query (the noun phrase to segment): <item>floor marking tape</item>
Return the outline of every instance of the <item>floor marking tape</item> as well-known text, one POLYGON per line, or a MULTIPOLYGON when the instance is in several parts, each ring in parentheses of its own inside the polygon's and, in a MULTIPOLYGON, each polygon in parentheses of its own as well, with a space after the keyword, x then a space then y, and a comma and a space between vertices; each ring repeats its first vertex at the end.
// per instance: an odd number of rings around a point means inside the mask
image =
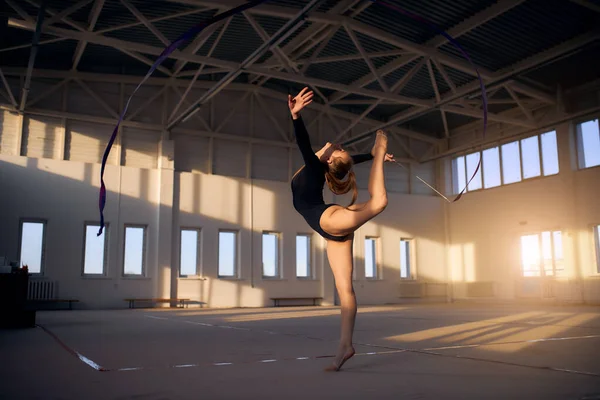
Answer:
MULTIPOLYGON (((459 355, 438 353, 432 350, 441 350, 482 347, 484 346, 523 343, 532 343, 550 341, 568 340, 598 338, 600 335, 586 335, 586 336, 532 339, 522 341, 500 342, 493 342, 485 344, 461 345, 415 349, 355 342, 355 345, 387 349, 383 351, 356 353, 355 356, 365 356, 395 354, 407 352, 438 356, 449 358, 462 359, 538 369, 600 377, 599 373, 590 372, 561 368, 528 365, 459 355)), ((115 372, 136 371, 158 369, 154 367, 129 367, 114 369, 109 369, 103 367, 69 347, 48 329, 40 325, 35 325, 42 329, 51 336, 67 351, 89 366, 98 371, 105 372, 113 371, 115 372)), ((280 361, 305 360, 327 358, 334 358, 336 355, 320 355, 318 356, 307 356, 276 359, 272 359, 244 362, 231 362, 179 364, 165 367, 169 368, 193 368, 205 366, 223 366, 258 363, 271 363, 280 361)), ((255 329, 203 323, 194 321, 185 320, 181 322, 195 325, 239 330, 305 338, 314 340, 327 341, 331 340, 298 334, 277 332, 269 330, 255 330, 255 329)), ((146 317, 155 319, 177 321, 177 319, 146 315, 146 317)))

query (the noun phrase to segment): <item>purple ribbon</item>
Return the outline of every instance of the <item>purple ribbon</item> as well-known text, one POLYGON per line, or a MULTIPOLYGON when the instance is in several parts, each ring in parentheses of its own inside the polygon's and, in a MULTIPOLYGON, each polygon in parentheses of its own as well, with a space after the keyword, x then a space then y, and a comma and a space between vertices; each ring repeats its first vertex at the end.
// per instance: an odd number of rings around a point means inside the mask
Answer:
POLYGON ((269 0, 255 0, 239 6, 217 15, 211 19, 205 22, 199 24, 184 33, 177 39, 164 49, 157 59, 150 68, 146 75, 138 85, 130 96, 119 118, 103 155, 101 170, 101 186, 99 196, 100 224, 100 228, 97 236, 101 236, 104 226, 104 217, 103 212, 106 202, 106 189, 103 177, 109 153, 118 133, 118 129, 127 111, 130 102, 137 91, 142 85, 152 74, 156 69, 171 53, 183 43, 197 34, 207 27, 226 18, 254 7, 269 0))
MULTIPOLYGON (((447 33, 428 20, 418 15, 412 13, 392 4, 387 3, 384 1, 370 0, 376 3, 401 13, 411 18, 427 25, 445 37, 449 42, 455 46, 470 63, 473 67, 477 75, 479 82, 482 94, 483 112, 484 116, 483 121, 483 131, 482 138, 485 137, 487 127, 488 105, 487 95, 484 83, 477 68, 467 53, 458 42, 447 33)), ((464 188, 453 201, 454 203, 460 199, 470 183, 477 173, 481 165, 481 154, 475 171, 470 179, 469 179, 464 188)))

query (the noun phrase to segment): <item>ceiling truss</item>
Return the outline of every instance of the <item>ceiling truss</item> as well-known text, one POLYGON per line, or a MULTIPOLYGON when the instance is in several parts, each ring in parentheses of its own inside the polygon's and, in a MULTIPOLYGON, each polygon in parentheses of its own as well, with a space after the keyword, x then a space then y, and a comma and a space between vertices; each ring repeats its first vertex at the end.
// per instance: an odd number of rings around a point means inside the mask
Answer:
MULTIPOLYGON (((483 119, 479 86, 473 67, 465 60, 440 52, 439 48, 448 42, 444 36, 438 35, 424 44, 414 43, 360 22, 354 19, 374 3, 363 0, 342 0, 327 12, 311 12, 295 29, 307 23, 311 25, 284 45, 276 44, 270 47, 272 54, 260 63, 241 66, 237 63, 212 56, 231 24, 231 18, 206 28, 184 48, 178 49, 169 56, 176 61, 173 68, 159 67, 159 71, 166 75, 169 82, 181 95, 181 99, 169 116, 167 126, 172 127, 180 108, 201 103, 190 96, 201 75, 238 72, 248 74, 248 90, 255 93, 271 79, 283 80, 311 87, 320 99, 318 119, 324 116, 330 118, 340 112, 335 106, 349 105, 364 106, 364 111, 355 114, 348 126, 340 126, 336 139, 352 143, 362 140, 373 130, 387 128, 396 134, 427 143, 431 149, 454 134, 448 123, 448 113, 483 119), (370 72, 348 84, 325 81, 307 75, 308 70, 313 65, 362 59, 370 72), (443 122, 443 131, 434 136, 429 133, 421 133, 399 126, 430 112, 438 112, 443 122), (434 93, 433 99, 425 99, 401 95, 402 90, 420 71, 427 71, 434 93), (355 53, 333 56, 319 56, 339 30, 345 31, 356 48, 355 53), (366 50, 358 33, 393 45, 396 49, 370 53, 366 50), (378 106, 400 105, 408 107, 383 121, 370 117, 378 106), (446 70, 448 66, 469 75, 474 79, 461 87, 452 81, 446 70), (386 83, 385 77, 410 64, 416 62, 393 86, 386 83), (216 31, 217 35, 205 57, 197 54, 216 31), (347 137, 359 123, 367 123, 371 130, 347 137), (374 59, 388 56, 397 58, 377 68, 374 59), (442 93, 433 69, 438 71, 449 91, 442 93), (382 90, 367 89, 375 81, 382 90), (365 99, 348 99, 348 95, 361 95, 365 99), (334 93, 325 95, 321 89, 328 89, 334 93), (190 64, 194 66, 194 70, 184 70, 190 64)), ((136 18, 135 22, 95 29, 105 4, 105 0, 81 0, 62 10, 45 9, 42 32, 55 38, 39 41, 40 46, 65 40, 78 41, 73 55, 71 71, 46 73, 62 80, 34 99, 21 98, 21 111, 57 91, 67 82, 74 81, 93 97, 94 93, 80 78, 79 65, 88 44, 108 46, 150 66, 163 49, 155 46, 111 37, 106 34, 141 25, 165 46, 170 43, 155 23, 207 11, 224 11, 244 3, 239 0, 170 0, 170 2, 191 5, 193 9, 149 19, 129 0, 118 0, 136 18), (76 11, 93 2, 86 24, 69 17, 76 11)), ((477 66, 490 95, 489 104, 503 104, 513 106, 510 110, 520 110, 521 117, 508 116, 504 113, 487 113, 490 121, 531 129, 538 123, 533 113, 536 108, 556 104, 556 94, 518 79, 519 74, 600 38, 597 30, 575 38, 499 71, 493 71, 477 66), (493 98, 494 89, 503 88, 509 94, 508 98, 493 98)), ((499 1, 449 29, 448 33, 455 38, 465 34, 521 4, 524 0, 499 1)), ((256 17, 265 16, 284 18, 291 22, 299 10, 279 6, 261 5, 246 11, 242 14, 265 45, 272 39, 256 17)), ((15 0, 5 0, 20 18, 9 18, 9 27, 34 32, 38 23, 38 16, 28 14, 15 0)), ((0 95, 16 110, 19 102, 10 89, 0 64, 0 95)), ((42 72, 31 68, 26 71, 23 82, 30 81, 33 73, 39 76, 42 72)), ((30 47, 31 43, 0 49, 0 53, 30 47)), ((282 127, 274 125, 285 141, 290 139, 282 127)), ((575 1, 593 10, 598 11, 589 1, 575 1)), ((120 112, 102 104, 113 117, 120 112)), ((39 1, 24 0, 39 9, 39 1)), ((265 104, 258 99, 257 105, 264 108, 265 104)), ((4 72, 13 70, 4 66, 4 72)), ((204 129, 209 128, 203 120, 204 129)), ((141 110, 131 110, 135 114, 141 110)))

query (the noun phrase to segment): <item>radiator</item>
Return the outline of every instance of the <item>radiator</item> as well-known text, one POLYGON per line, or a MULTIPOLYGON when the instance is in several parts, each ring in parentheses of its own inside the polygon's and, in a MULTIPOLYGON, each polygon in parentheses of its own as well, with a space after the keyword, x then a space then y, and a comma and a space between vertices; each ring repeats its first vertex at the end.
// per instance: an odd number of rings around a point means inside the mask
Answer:
POLYGON ((467 285, 467 297, 494 297, 494 282, 468 282, 467 285))
POLYGON ((47 300, 56 299, 58 296, 58 281, 36 280, 30 280, 28 290, 28 300, 47 300))
POLYGON ((405 298, 420 298, 426 296, 426 283, 414 283, 400 283, 399 288, 400 296, 398 297, 405 298))

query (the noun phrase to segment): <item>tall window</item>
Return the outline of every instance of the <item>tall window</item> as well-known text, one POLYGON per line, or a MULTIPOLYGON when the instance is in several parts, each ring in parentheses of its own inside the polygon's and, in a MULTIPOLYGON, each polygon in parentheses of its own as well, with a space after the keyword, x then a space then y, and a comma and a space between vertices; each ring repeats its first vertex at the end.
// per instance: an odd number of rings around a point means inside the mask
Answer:
POLYGON ((124 262, 123 273, 127 276, 143 276, 145 272, 146 250, 146 226, 136 226, 130 225, 125 227, 125 243, 124 262))
POLYGON ((237 267, 238 263, 238 257, 237 252, 238 248, 237 239, 237 232, 233 231, 219 231, 219 247, 218 270, 218 277, 237 277, 238 269, 237 267))
POLYGON ((562 235, 561 231, 546 231, 536 234, 525 235, 521 237, 521 248, 522 268, 523 276, 527 277, 540 276, 559 276, 564 274, 564 259, 563 252, 562 235))
POLYGON ((400 277, 404 279, 409 279, 413 278, 413 270, 411 260, 412 256, 411 251, 411 239, 400 239, 400 277))
POLYGON ((511 142, 501 146, 502 159, 503 183, 508 184, 517 182, 521 181, 521 172, 520 149, 518 142, 511 142))
POLYGON ((464 156, 460 156, 453 159, 452 167, 454 191, 458 193, 463 190, 467 181, 473 175, 481 153, 482 163, 480 169, 469 184, 466 191, 472 191, 484 188, 485 189, 518 182, 533 177, 554 175, 559 172, 557 141, 555 131, 550 131, 543 134, 508 143, 464 156))
POLYGON ((465 161, 465 156, 461 156, 454 159, 452 164, 453 176, 453 184, 455 189, 455 193, 459 193, 465 188, 467 180, 466 168, 465 161))
POLYGON ((500 157, 498 146, 490 149, 485 150, 481 153, 483 154, 482 167, 484 172, 483 176, 484 184, 484 188, 488 188, 495 187, 501 185, 500 157))
POLYGON ((279 233, 264 232, 262 236, 262 261, 263 277, 270 278, 274 278, 279 276, 279 248, 278 250, 279 242, 279 233))
POLYGON ((106 274, 106 260, 108 244, 106 238, 108 230, 108 225, 105 225, 101 235, 97 236, 100 225, 96 223, 86 223, 84 226, 84 260, 83 271, 84 275, 99 275, 101 276, 106 274))
POLYGON ((581 123, 576 125, 578 152, 578 159, 579 168, 587 168, 600 165, 600 133, 599 120, 595 119, 581 123))
POLYGON ((376 245, 376 238, 365 238, 365 251, 364 255, 365 267, 365 278, 375 279, 378 277, 377 274, 376 245))
POLYGON ((40 274, 43 272, 45 247, 45 241, 46 221, 21 220, 20 259, 21 266, 28 265, 28 271, 33 274, 40 274))
POLYGON ((537 136, 533 136, 520 141, 521 147, 522 156, 523 174, 523 179, 526 179, 539 176, 541 175, 541 164, 540 160, 539 137, 537 136))
POLYGON ((556 135, 556 131, 550 131, 540 135, 541 143, 542 165, 543 172, 544 176, 548 176, 558 174, 559 172, 558 148, 556 135))
POLYGON ((186 228, 181 229, 180 240, 180 263, 179 274, 181 277, 200 276, 200 259, 199 254, 201 233, 200 229, 191 229, 186 228))
POLYGON ((299 278, 307 278, 311 277, 311 246, 310 235, 296 235, 296 276, 299 278))
POLYGON ((598 225, 594 227, 594 235, 596 254, 596 272, 600 274, 600 225, 598 225))

